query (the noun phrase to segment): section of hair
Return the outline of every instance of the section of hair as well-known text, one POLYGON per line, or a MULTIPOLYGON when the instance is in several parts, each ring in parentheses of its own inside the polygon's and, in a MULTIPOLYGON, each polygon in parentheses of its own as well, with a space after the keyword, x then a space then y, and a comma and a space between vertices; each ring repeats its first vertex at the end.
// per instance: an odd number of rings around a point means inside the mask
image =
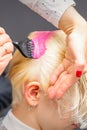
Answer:
MULTIPOLYGON (((46 39, 46 43, 45 41, 46 46, 46 50, 44 54, 38 59, 32 59, 23 57, 17 49, 10 64, 9 69, 9 73, 8 75, 10 79, 12 84, 13 96, 13 105, 17 104, 18 103, 23 99, 23 95, 24 85, 32 81, 36 81, 40 82, 41 86, 41 88, 45 91, 47 91, 48 87, 50 87, 50 79, 53 73, 57 66, 61 63, 65 56, 66 48, 66 35, 61 31, 54 31, 50 32, 50 37, 46 39)), ((57 100, 58 104, 58 110, 60 114, 63 118, 64 114, 66 118, 67 117, 67 113, 71 112, 72 117, 72 121, 73 121, 78 124, 80 124, 81 129, 82 128, 86 128, 87 126, 87 86, 86 77, 87 76, 83 75, 80 80, 71 87, 64 95, 60 100, 57 100)), ((32 39, 33 38, 37 37, 38 34, 38 36, 43 32, 32 32, 28 37, 32 39)))

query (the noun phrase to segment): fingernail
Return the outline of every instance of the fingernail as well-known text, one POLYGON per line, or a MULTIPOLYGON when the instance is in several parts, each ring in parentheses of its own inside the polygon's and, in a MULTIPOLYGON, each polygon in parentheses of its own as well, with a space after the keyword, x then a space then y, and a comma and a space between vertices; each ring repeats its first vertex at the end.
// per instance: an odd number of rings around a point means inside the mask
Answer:
POLYGON ((77 78, 81 77, 82 73, 82 71, 77 70, 76 73, 76 77, 79 77, 77 78))

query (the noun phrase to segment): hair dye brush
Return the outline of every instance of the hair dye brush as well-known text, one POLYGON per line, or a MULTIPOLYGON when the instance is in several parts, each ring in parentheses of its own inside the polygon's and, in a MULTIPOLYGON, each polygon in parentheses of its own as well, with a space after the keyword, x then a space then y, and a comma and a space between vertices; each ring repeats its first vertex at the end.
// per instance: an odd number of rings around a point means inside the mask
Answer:
POLYGON ((32 40, 28 38, 25 39, 25 40, 17 42, 18 41, 13 41, 13 45, 20 51, 23 56, 27 58, 31 58, 36 59, 43 55, 45 52, 45 44, 44 43, 40 44, 39 40, 37 38, 32 40))
POLYGON ((34 49, 34 45, 32 40, 29 40, 28 38, 22 41, 16 42, 18 41, 13 41, 13 45, 20 51, 23 56, 29 58, 33 58, 33 52, 32 52, 34 49))

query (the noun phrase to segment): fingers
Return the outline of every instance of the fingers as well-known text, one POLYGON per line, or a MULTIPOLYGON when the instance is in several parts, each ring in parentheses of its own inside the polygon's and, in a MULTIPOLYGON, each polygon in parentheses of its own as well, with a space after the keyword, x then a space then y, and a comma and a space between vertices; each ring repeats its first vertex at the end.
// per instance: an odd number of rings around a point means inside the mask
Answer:
POLYGON ((70 87, 75 83, 78 79, 75 74, 75 67, 74 63, 73 63, 66 59, 64 59, 60 66, 59 65, 59 69, 58 67, 56 71, 54 74, 55 79, 51 79, 54 80, 54 84, 51 84, 51 86, 48 90, 48 94, 49 98, 54 99, 52 98, 56 98, 55 97, 59 99, 60 98, 61 98, 68 89, 70 87))
POLYGON ((12 53, 14 49, 11 39, 7 33, 6 33, 4 29, 0 27, 0 74, 2 74, 2 73, 8 64, 9 62, 12 58, 12 53))
POLYGON ((11 42, 11 40, 9 36, 7 35, 9 34, 3 33, 5 34, 0 34, 0 46, 1 46, 8 42, 11 42))
POLYGON ((78 80, 72 73, 70 74, 68 74, 68 73, 64 71, 54 85, 55 86, 51 86, 48 90, 48 95, 50 99, 51 99, 55 98, 60 99, 71 86, 78 80))
POLYGON ((2 74, 8 64, 12 58, 13 46, 11 42, 8 42, 6 43, 2 46, 0 46, 0 76, 2 74))
POLYGON ((6 33, 5 32, 5 31, 1 26, 0 28, 0 34, 6 33))
POLYGON ((54 84, 58 78, 59 75, 64 71, 64 67, 63 64, 60 64, 56 70, 54 72, 53 76, 51 77, 50 84, 53 85, 54 85, 54 84))
POLYGON ((12 43, 10 42, 6 43, 4 44, 6 45, 1 46, 0 49, 0 57, 1 57, 9 53, 12 53, 14 49, 12 43))
POLYGON ((7 33, 6 33, 4 29, 0 27, 0 57, 6 54, 11 53, 12 53, 14 49, 11 39, 7 33))
MULTIPOLYGON (((75 69, 76 69, 75 67, 77 66, 73 63, 71 63, 66 59, 64 59, 60 66, 59 65, 59 69, 58 67, 55 73, 54 71, 54 74, 52 78, 55 78, 51 80, 54 80, 54 84, 51 84, 51 86, 48 90, 48 94, 49 98, 53 99, 54 98, 56 97, 57 99, 61 98, 70 87, 72 87, 73 84, 80 78, 82 74, 82 70, 81 70, 84 66, 81 64, 79 65, 78 63, 78 67, 81 69, 76 71, 75 69), (82 68, 80 68, 81 66, 82 68)), ((87 70, 87 67, 86 68, 87 70)))
POLYGON ((65 59, 62 61, 62 62, 57 68, 54 72, 52 78, 51 76, 50 84, 53 85, 54 85, 58 78, 61 74, 62 73, 66 70, 68 69, 66 68, 70 68, 68 67, 72 64, 69 60, 65 59))
POLYGON ((12 43, 13 42, 8 42, 4 45, 3 46, 3 47, 5 51, 5 52, 10 53, 12 53, 14 49, 14 47, 12 43))
POLYGON ((51 86, 48 90, 48 95, 50 99, 52 99, 56 97, 58 99, 60 99, 71 86, 72 88, 72 86, 81 76, 83 72, 82 72, 84 69, 84 72, 87 72, 87 66, 84 64, 80 63, 80 62, 76 64, 72 63, 71 63, 66 59, 64 59, 62 63, 60 65, 55 71, 52 77, 51 82, 51 86))
POLYGON ((77 78, 80 78, 82 75, 83 74, 85 73, 87 66, 86 68, 87 64, 86 66, 86 61, 85 60, 80 62, 79 61, 79 60, 75 62, 75 74, 77 78))
MULTIPOLYGON (((69 88, 73 86, 71 85, 75 85, 74 84, 77 80, 78 79, 71 74, 65 74, 64 77, 63 76, 59 85, 60 86, 58 90, 57 88, 58 91, 56 91, 56 98, 58 98, 58 99, 62 97, 69 88)), ((56 87, 56 86, 55 85, 55 87, 56 87)))
POLYGON ((11 54, 4 55, 4 56, 0 58, 0 75, 1 75, 8 64, 12 58, 12 54, 10 53, 11 54))
MULTIPOLYGON (((62 85, 63 83, 61 84, 62 76, 63 76, 63 80, 64 80, 66 72, 65 71, 61 73, 61 74, 53 86, 50 87, 50 88, 48 89, 48 96, 49 96, 49 98, 53 99, 53 98, 56 98, 56 97, 59 98, 60 95, 58 95, 58 91, 60 91, 61 90, 62 91, 61 89, 61 86, 60 85, 62 85), (59 89, 60 89, 60 90, 59 89)), ((64 82, 64 81, 63 81, 64 82)), ((64 88, 65 89, 65 88, 64 88)))

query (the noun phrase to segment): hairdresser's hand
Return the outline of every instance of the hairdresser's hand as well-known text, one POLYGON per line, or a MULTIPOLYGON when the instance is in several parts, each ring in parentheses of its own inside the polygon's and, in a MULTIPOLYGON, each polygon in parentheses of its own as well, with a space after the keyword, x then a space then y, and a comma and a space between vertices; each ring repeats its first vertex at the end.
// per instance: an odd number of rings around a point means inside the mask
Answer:
POLYGON ((63 61, 60 66, 56 69, 51 79, 51 86, 49 90, 48 89, 48 94, 50 98, 56 98, 54 97, 61 98, 68 89, 79 79, 81 75, 87 71, 87 60, 86 62, 87 56, 87 24, 85 20, 79 15, 75 12, 76 11, 74 9, 73 13, 74 13, 72 16, 74 15, 75 18, 74 18, 73 22, 71 21, 70 20, 71 24, 67 23, 67 18, 64 22, 62 18, 62 23, 60 27, 61 27, 63 31, 67 34, 66 43, 67 41, 67 49, 64 60, 63 61), (76 15, 75 17, 75 13, 77 14, 76 15))
POLYGON ((8 33, 7 35, 4 29, 0 27, 0 76, 2 74, 9 62, 12 58, 13 46, 12 42, 9 36, 8 37, 8 33))

